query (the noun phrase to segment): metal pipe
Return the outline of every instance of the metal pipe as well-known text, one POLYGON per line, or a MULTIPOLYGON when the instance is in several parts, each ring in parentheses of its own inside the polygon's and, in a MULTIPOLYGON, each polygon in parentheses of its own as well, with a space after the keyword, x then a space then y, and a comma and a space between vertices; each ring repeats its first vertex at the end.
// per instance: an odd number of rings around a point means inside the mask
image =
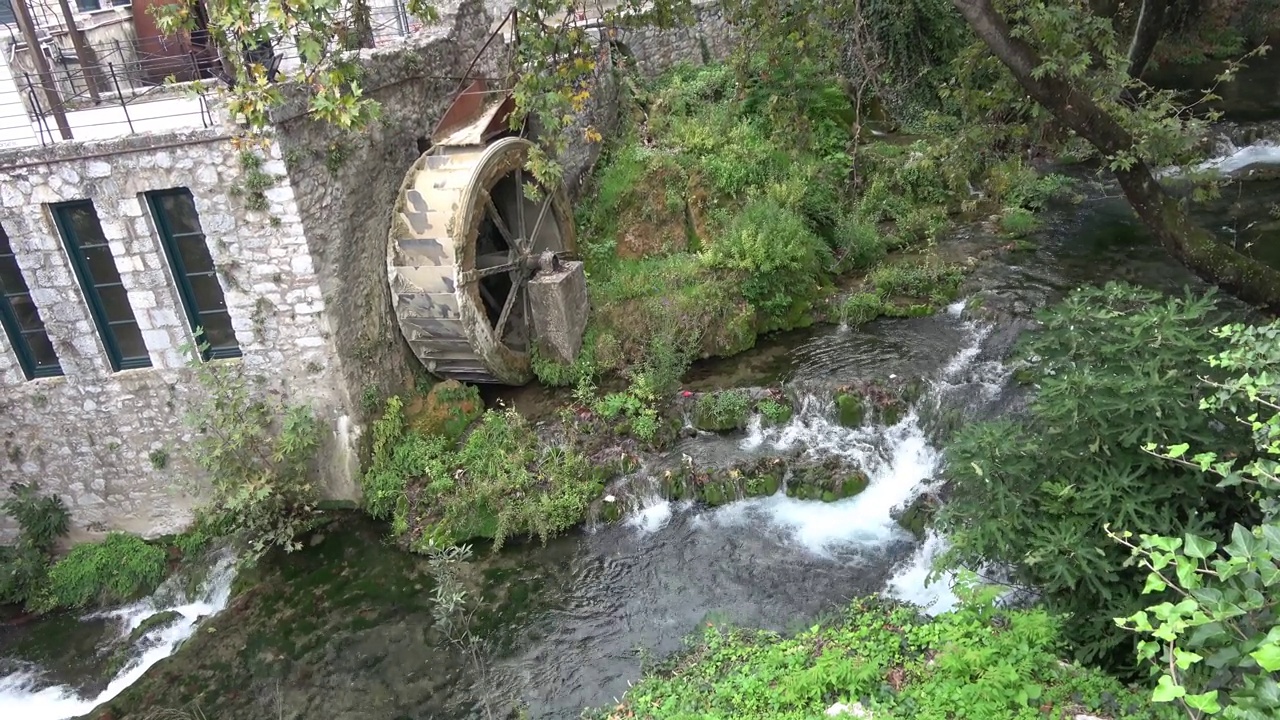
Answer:
POLYGON ((91 100, 96 104, 100 103, 98 87, 99 78, 95 61, 85 42, 82 30, 75 24, 73 15, 68 0, 58 0, 74 49, 79 64, 85 75, 85 80, 91 100))
POLYGON ((116 93, 125 116, 131 134, 135 132, 134 128, 132 124, 124 97, 121 91, 117 77, 114 68, 114 63, 109 63, 108 66, 116 93))
POLYGON ((72 140, 73 136, 66 114, 60 93, 54 81, 50 68, 41 48, 26 0, 12 0, 15 17, 32 57, 42 86, 51 105, 50 112, 53 114, 63 140, 72 140))

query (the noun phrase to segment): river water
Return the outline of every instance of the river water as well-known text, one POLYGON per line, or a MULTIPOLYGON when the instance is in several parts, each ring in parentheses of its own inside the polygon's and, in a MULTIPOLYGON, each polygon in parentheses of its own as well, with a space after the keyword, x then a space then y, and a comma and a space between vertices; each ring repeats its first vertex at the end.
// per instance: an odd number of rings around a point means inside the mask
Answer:
MULTIPOLYGON (((932 485, 938 473, 945 432, 928 420, 943 408, 967 421, 1011 411, 1019 399, 1003 360, 1034 312, 1077 286, 1119 279, 1172 291, 1205 286, 1151 244, 1119 198, 1097 193, 1084 203, 1055 210, 1031 247, 981 262, 966 282, 966 298, 932 317, 877 321, 856 330, 827 326, 770 337, 744 356, 697 365, 686 378, 690 389, 781 383, 801 408, 788 426, 724 437, 703 435, 681 441, 668 460, 687 454, 702 465, 799 450, 817 457, 840 456, 861 465, 872 481, 864 494, 832 504, 776 496, 735 502, 717 509, 667 502, 651 492, 651 470, 629 478, 632 505, 621 523, 589 527, 549 543, 510 546, 495 556, 482 546, 464 572, 466 585, 481 602, 467 638, 445 637, 433 619, 431 571, 424 559, 388 548, 382 528, 356 517, 341 519, 310 537, 306 551, 267 561, 237 578, 231 566, 222 563, 194 591, 172 586, 153 599, 89 618, 57 617, 0 631, 0 719, 57 720, 83 715, 105 702, 105 718, 145 718, 156 710, 200 711, 207 719, 368 720, 505 717, 519 711, 531 718, 576 718, 584 707, 607 705, 641 675, 645 664, 680 650, 686 637, 708 622, 727 621, 782 631, 797 630, 858 595, 880 591, 942 611, 955 601, 945 581, 925 586, 928 563, 945 543, 933 535, 920 542, 894 523, 889 513, 932 485), (929 378, 930 391, 896 426, 839 427, 825 399, 836 385, 891 375, 929 378), (140 638, 130 654, 128 636, 143 620, 166 608, 178 611, 176 623, 140 638)), ((943 243, 952 253, 975 254, 1000 242, 973 231, 943 243)), ((1210 222, 1242 213, 1214 206, 1204 212, 1210 222)), ((1252 246, 1275 253, 1276 237, 1262 233, 1252 246)), ((1249 207, 1255 212, 1280 198, 1261 194, 1249 207)))

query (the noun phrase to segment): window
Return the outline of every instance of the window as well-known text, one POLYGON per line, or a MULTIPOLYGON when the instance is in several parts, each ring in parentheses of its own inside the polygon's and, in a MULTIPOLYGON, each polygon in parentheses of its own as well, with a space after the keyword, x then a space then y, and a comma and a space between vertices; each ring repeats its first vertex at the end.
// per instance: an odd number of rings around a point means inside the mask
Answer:
POLYGON ((147 193, 146 197, 157 225, 189 323, 193 331, 202 329, 200 341, 208 346, 204 353, 205 359, 237 357, 241 355, 225 300, 190 191, 185 188, 147 193))
POLYGON ((92 202, 76 201, 51 206, 56 225, 72 262, 73 267, 108 355, 113 370, 149 367, 151 363, 143 338, 92 202))
POLYGON ((0 24, 12 25, 16 25, 16 17, 9 0, 0 0, 0 24))
POLYGON ((101 9, 101 6, 98 0, 76 0, 76 7, 82 12, 95 12, 101 9))
POLYGON ((38 311, 31 299, 28 286, 20 270, 4 229, 0 226, 0 321, 11 342, 25 376, 28 380, 39 377, 50 377, 62 375, 63 371, 38 311))

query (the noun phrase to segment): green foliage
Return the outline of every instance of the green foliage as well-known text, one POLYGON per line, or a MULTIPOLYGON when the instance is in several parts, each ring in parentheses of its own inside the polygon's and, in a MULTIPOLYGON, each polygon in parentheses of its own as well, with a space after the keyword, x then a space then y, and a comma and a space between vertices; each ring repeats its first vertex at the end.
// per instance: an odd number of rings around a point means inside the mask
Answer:
POLYGON ((12 546, 0 546, 0 604, 32 603, 42 589, 56 542, 68 532, 70 519, 69 511, 59 496, 42 494, 36 481, 29 483, 10 483, 10 496, 0 503, 0 510, 18 523, 19 531, 17 543, 12 546))
POLYGON ((851 327, 856 327, 871 321, 884 314, 884 300, 875 292, 859 292, 850 296, 842 303, 840 314, 842 322, 851 327))
POLYGON ((1197 410, 1203 394, 1196 378, 1217 374, 1204 359, 1213 347, 1210 319, 1213 309, 1212 297, 1173 298, 1124 285, 1110 284, 1104 288, 1083 288, 1041 315, 1042 327, 1021 350, 1038 384, 1026 418, 971 424, 959 432, 945 453, 952 493, 937 522, 952 543, 947 562, 969 568, 989 561, 1014 568, 1016 580, 1037 588, 1050 610, 1070 614, 1068 636, 1084 659, 1129 657, 1125 636, 1110 619, 1130 615, 1142 605, 1143 577, 1126 564, 1127 554, 1106 536, 1106 524, 1135 533, 1181 535, 1187 532, 1213 537, 1224 520, 1248 511, 1239 492, 1215 487, 1201 473, 1158 458, 1142 449, 1148 443, 1166 444, 1177 440, 1247 450, 1243 434, 1222 429, 1223 414, 1197 410))
POLYGON ((535 535, 545 541, 584 520, 588 504, 602 492, 602 476, 584 457, 568 449, 543 443, 527 420, 513 411, 488 411, 459 447, 443 436, 425 436, 406 425, 400 399, 390 398, 383 416, 373 425, 374 445, 372 461, 362 477, 366 511, 376 518, 391 520, 393 533, 417 551, 460 543, 474 537, 493 538, 495 552, 511 536, 535 535))
POLYGON ((930 257, 919 261, 894 263, 877 269, 868 276, 868 282, 882 298, 905 297, 930 299, 939 302, 944 302, 954 297, 964 277, 964 271, 960 266, 941 262, 930 257))
POLYGON ((889 242, 881 234, 874 224, 853 214, 848 214, 841 217, 835 231, 834 251, 836 260, 835 271, 864 270, 873 267, 882 261, 887 254, 889 242))
POLYGON ((36 603, 43 610, 62 608, 80 609, 96 605, 106 605, 133 600, 154 590, 164 578, 166 566, 166 553, 162 548, 149 544, 137 536, 113 531, 102 542, 77 544, 67 556, 58 561, 49 569, 46 585, 36 603))
POLYGON ((1041 223, 1032 212, 1020 207, 1011 207, 1004 210, 1000 217, 1000 228, 1001 232, 1012 237, 1021 238, 1029 235, 1039 229, 1041 223))
POLYGON ((769 201, 748 205, 735 221, 726 235, 712 244, 706 256, 710 267, 733 272, 741 284, 743 295, 757 312, 762 331, 787 327, 789 318, 806 307, 819 292, 831 261, 830 251, 820 238, 810 230, 799 215, 769 201))
POLYGON ((793 415, 793 408, 788 404, 771 398, 767 398, 757 403, 756 410, 768 425, 783 425, 790 421, 793 415))
POLYGON ((302 547, 294 538, 316 522, 318 493, 312 482, 314 453, 320 442, 320 427, 310 407, 288 403, 277 393, 267 391, 238 364, 193 362, 192 367, 203 392, 195 396, 186 421, 197 434, 190 447, 195 463, 207 472, 211 494, 205 513, 222 518, 220 525, 246 543, 251 553, 246 557, 251 562, 272 546, 292 551, 302 547))
POLYGON ((1256 327, 1229 325, 1214 332, 1228 347, 1209 359, 1210 364, 1228 377, 1210 385, 1201 407, 1211 413, 1227 412, 1248 430, 1258 454, 1251 458, 1238 457, 1234 448, 1217 443, 1196 446, 1202 451, 1192 452, 1189 442, 1146 448, 1167 460, 1204 472, 1207 480, 1217 479, 1221 486, 1249 488, 1262 513, 1261 522, 1249 527, 1236 523, 1222 540, 1190 532, 1177 536, 1122 532, 1112 536, 1133 552, 1133 561, 1147 573, 1144 593, 1174 596, 1116 621, 1139 634, 1138 658, 1149 665, 1156 680, 1153 700, 1179 704, 1190 719, 1215 715, 1226 718, 1255 719, 1272 718, 1280 702, 1280 561, 1280 476, 1280 385, 1275 374, 1280 365, 1280 323, 1256 327))
MULTIPOLYGON (((632 382, 624 392, 610 393, 595 400, 591 406, 594 413, 610 420, 621 417, 628 418, 631 434, 642 441, 651 442, 655 439, 659 428, 659 418, 658 405, 660 392, 661 372, 648 372, 641 370, 632 374, 632 382)), ((671 379, 667 379, 665 383, 670 383, 671 379)))
POLYGON ((732 389, 704 393, 698 398, 694 411, 694 426, 703 430, 722 431, 745 427, 751 408, 751 398, 747 391, 740 389, 732 389))
POLYGON ((10 496, 0 503, 0 511, 12 518, 19 526, 21 542, 42 552, 51 551, 58 539, 68 533, 70 517, 69 511, 60 496, 41 494, 38 483, 34 481, 28 483, 10 483, 10 496))
POLYGON ((823 717, 835 703, 844 704, 849 717, 867 716, 887 720, 965 718, 988 720, 1031 720, 1044 717, 1042 705, 1071 718, 1076 712, 1136 720, 1172 717, 1157 710, 1148 709, 1138 696, 1102 673, 1059 661, 1059 622, 1042 610, 998 610, 991 605, 992 593, 975 593, 961 609, 929 619, 913 608, 874 599, 858 600, 837 616, 790 637, 708 623, 687 653, 669 662, 633 686, 616 707, 586 716, 610 720, 641 717, 657 720, 694 717, 775 720, 806 720, 823 717))
MULTIPOLYGON (((804 133, 797 133, 797 120, 779 114, 752 91, 743 93, 735 73, 724 65, 698 68, 680 67, 641 94, 640 104, 647 108, 646 119, 610 150, 597 172, 594 195, 580 207, 581 242, 593 298, 593 324, 604 337, 616 338, 619 367, 597 362, 599 373, 639 366, 663 347, 679 348, 689 361, 701 355, 728 355, 750 348, 760 332, 808 324, 813 303, 826 287, 833 264, 830 249, 841 243, 837 236, 849 166, 844 148, 849 129, 837 119, 847 102, 836 93, 814 91, 831 102, 809 107, 804 133)), ((540 375, 561 385, 575 384, 581 373, 535 365, 540 375)), ((860 248, 868 262, 875 254, 860 248)))

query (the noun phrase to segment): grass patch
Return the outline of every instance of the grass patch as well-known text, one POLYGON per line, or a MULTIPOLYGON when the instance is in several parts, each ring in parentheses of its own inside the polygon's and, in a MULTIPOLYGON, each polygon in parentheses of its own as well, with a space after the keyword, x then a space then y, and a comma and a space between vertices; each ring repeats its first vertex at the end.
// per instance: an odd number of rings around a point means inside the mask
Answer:
POLYGON ((582 455, 561 447, 544 444, 527 421, 513 411, 486 411, 460 445, 443 435, 426 436, 405 422, 402 401, 391 397, 382 416, 374 425, 374 455, 362 479, 366 510, 376 518, 391 520, 393 533, 410 548, 421 549, 433 543, 449 545, 475 538, 492 538, 495 552, 511 537, 535 536, 544 541, 584 521, 589 503, 603 491, 603 471, 592 466, 582 455))
POLYGON ((92 606, 120 603, 136 599, 153 591, 165 577, 167 556, 165 550, 129 533, 113 532, 100 542, 79 544, 68 555, 52 565, 37 603, 43 611, 60 608, 80 609, 92 606))
POLYGON ((858 600, 839 614, 789 638, 770 632, 732 628, 708 622, 687 653, 665 663, 631 688, 617 706, 583 716, 610 720, 638 717, 660 720, 690 717, 785 720, 823 718, 837 702, 852 709, 846 717, 905 718, 939 718, 962 717, 1000 720, 1092 714, 1107 717, 1153 720, 1178 717, 1170 705, 1152 707, 1144 696, 1099 671, 1060 662, 1058 620, 1042 610, 1005 610, 974 602, 930 620, 913 608, 875 599, 858 600))

